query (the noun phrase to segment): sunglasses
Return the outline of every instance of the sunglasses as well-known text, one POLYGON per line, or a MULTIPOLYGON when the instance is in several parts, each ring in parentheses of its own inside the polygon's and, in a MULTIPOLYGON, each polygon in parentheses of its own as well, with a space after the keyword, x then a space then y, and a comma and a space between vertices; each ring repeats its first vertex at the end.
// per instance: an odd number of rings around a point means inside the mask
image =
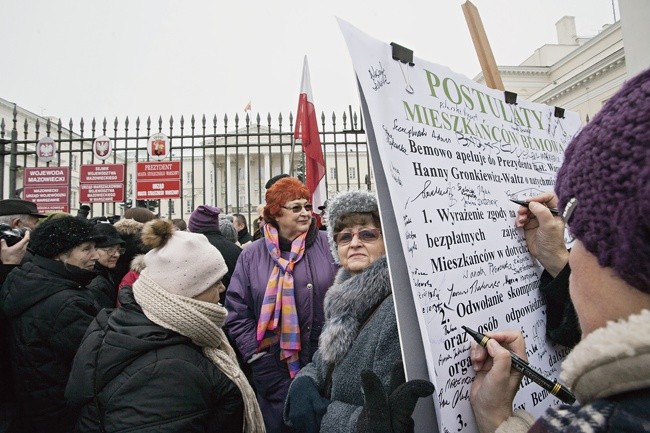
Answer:
POLYGON ((290 210, 294 213, 300 213, 304 207, 305 211, 310 212, 314 209, 312 204, 310 204, 300 205, 298 204, 290 207, 285 206, 281 206, 285 209, 290 210))
POLYGON ((381 230, 377 228, 374 229, 363 229, 356 232, 350 231, 335 233, 334 235, 334 239, 337 245, 344 246, 350 244, 356 234, 360 242, 367 243, 371 243, 377 241, 381 235, 381 230))

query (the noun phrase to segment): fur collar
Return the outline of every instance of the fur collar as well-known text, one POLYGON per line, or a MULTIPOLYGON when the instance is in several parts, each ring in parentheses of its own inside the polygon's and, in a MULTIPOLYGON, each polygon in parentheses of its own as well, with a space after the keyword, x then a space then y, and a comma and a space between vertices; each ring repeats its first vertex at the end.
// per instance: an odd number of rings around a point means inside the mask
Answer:
POLYGON ((145 269, 146 265, 144 260, 145 254, 139 254, 135 256, 134 257, 130 264, 130 270, 135 272, 140 273, 145 269))
POLYGON ((561 380, 573 391, 580 402, 584 403, 629 391, 650 387, 650 311, 642 310, 639 314, 631 315, 627 319, 609 323, 604 327, 593 331, 575 347, 562 364, 561 380))
POLYGON ((354 342, 364 323, 380 305, 386 297, 392 293, 386 257, 381 257, 360 274, 352 275, 346 270, 342 268, 338 271, 334 283, 325 296, 324 307, 326 321, 319 340, 319 349, 323 359, 326 363, 335 365, 341 362, 354 342))
POLYGON ((114 224, 114 228, 118 231, 119 234, 124 235, 132 235, 139 234, 142 230, 144 224, 132 219, 121 219, 114 224))

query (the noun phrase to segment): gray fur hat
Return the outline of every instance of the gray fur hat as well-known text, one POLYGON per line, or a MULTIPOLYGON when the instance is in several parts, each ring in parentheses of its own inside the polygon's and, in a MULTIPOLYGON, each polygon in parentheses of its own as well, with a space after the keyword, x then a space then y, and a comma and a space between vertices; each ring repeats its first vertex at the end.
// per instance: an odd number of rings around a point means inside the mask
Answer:
POLYGON ((328 215, 328 219, 327 230, 328 240, 333 258, 336 263, 340 264, 337 247, 334 241, 334 230, 341 217, 347 214, 356 213, 369 213, 374 212, 378 213, 378 205, 376 197, 371 192, 360 190, 348 191, 339 193, 328 201, 327 207, 328 215))

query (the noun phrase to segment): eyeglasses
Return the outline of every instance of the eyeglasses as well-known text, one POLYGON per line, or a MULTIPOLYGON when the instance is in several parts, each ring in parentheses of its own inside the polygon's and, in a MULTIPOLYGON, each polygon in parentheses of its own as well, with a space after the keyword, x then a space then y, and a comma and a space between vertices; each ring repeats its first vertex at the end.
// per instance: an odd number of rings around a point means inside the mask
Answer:
POLYGON ((105 252, 109 255, 114 255, 118 252, 121 256, 122 255, 126 252, 126 248, 122 247, 106 247, 102 248, 97 248, 105 252))
POLYGON ((305 205, 296 204, 296 205, 289 207, 285 206, 281 206, 285 209, 290 210, 294 213, 299 213, 301 212, 303 208, 308 212, 312 212, 313 208, 313 204, 303 204, 305 205))
POLYGON ((562 213, 561 217, 565 225, 565 241, 569 242, 573 240, 574 238, 569 226, 569 221, 578 204, 577 198, 573 197, 567 203, 564 208, 563 215, 562 213))
POLYGON ((374 242, 378 240, 381 234, 381 230, 377 228, 373 229, 366 228, 356 232, 350 231, 340 232, 334 234, 334 239, 337 245, 344 246, 350 244, 353 239, 356 234, 360 242, 366 243, 370 243, 374 242))

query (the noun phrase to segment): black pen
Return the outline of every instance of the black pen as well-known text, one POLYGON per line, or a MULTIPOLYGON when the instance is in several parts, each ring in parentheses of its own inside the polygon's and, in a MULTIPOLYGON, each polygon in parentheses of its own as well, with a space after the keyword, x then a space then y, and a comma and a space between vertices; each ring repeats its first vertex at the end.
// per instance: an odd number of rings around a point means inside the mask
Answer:
MULTIPOLYGON (((510 201, 514 203, 518 204, 527 208, 528 208, 530 202, 521 200, 513 199, 511 197, 510 201)), ((556 216, 559 215, 559 212, 557 208, 548 208, 551 213, 551 214, 556 216)))
MULTIPOLYGON (((529 364, 511 351, 512 367, 520 372, 525 376, 533 381, 565 403, 572 404, 575 402, 575 397, 568 388, 555 381, 549 380, 531 368, 529 364)), ((487 343, 491 338, 481 333, 472 330, 465 326, 461 326, 465 331, 472 336, 479 345, 486 347, 487 343)))

